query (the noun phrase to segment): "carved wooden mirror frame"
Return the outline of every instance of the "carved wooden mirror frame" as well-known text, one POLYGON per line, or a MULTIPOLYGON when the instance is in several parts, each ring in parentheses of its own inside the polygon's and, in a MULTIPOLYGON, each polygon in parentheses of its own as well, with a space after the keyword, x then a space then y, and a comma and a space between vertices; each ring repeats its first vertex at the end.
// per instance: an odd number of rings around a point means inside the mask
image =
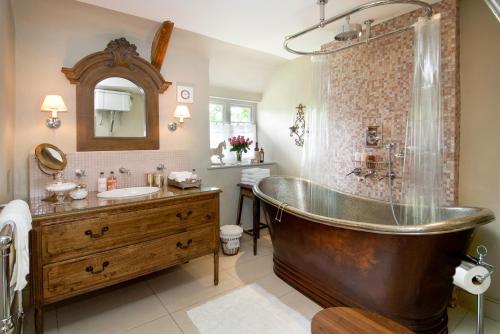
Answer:
POLYGON ((71 83, 76 85, 77 142, 77 151, 128 150, 152 150, 159 149, 159 94, 164 92, 172 83, 165 81, 158 69, 146 60, 139 56, 136 46, 129 43, 124 37, 109 42, 105 50, 91 54, 83 58, 72 68, 61 68, 63 72, 71 83), (129 137, 96 137, 94 125, 94 88, 100 81, 110 77, 121 77, 129 80, 143 88, 145 93, 146 121, 146 137, 139 138, 129 137))

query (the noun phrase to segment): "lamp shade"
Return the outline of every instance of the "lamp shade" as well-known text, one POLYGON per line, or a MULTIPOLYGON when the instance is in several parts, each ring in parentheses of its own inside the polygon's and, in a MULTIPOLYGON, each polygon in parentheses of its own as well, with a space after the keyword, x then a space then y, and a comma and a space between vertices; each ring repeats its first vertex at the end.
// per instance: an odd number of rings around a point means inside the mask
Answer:
POLYGON ((191 118, 190 112, 188 107, 185 105, 178 105, 175 110, 174 115, 174 117, 182 119, 181 120, 182 122, 183 118, 191 118))
POLYGON ((60 112, 67 111, 67 108, 61 96, 57 95, 47 95, 44 100, 40 110, 43 111, 49 111, 54 112, 52 111, 60 112))

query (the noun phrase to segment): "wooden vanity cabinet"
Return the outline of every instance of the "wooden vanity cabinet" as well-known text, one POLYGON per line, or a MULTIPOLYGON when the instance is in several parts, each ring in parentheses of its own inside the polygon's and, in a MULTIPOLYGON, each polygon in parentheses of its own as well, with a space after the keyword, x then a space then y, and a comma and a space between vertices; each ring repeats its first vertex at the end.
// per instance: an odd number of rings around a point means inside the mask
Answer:
POLYGON ((218 273, 219 191, 211 191, 176 197, 176 196, 115 205, 82 211, 53 214, 34 217, 31 238, 32 283, 35 312, 36 334, 43 333, 43 310, 47 305, 161 270, 209 254, 214 255, 214 284, 218 285, 218 273))

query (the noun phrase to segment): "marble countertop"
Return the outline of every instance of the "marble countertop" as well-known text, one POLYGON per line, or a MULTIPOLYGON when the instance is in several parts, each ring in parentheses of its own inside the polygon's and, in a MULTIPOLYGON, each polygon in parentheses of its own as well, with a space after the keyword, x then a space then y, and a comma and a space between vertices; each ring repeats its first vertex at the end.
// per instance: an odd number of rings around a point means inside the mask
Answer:
POLYGON ((193 188, 184 190, 168 186, 158 192, 153 194, 142 196, 119 199, 103 199, 97 197, 98 192, 90 192, 87 198, 80 200, 73 200, 68 196, 63 204, 56 204, 43 201, 41 197, 33 198, 30 199, 29 204, 31 212, 33 218, 42 217, 67 213, 71 213, 115 206, 126 204, 133 204, 169 198, 186 197, 196 194, 220 192, 221 190, 215 187, 209 187, 193 188))

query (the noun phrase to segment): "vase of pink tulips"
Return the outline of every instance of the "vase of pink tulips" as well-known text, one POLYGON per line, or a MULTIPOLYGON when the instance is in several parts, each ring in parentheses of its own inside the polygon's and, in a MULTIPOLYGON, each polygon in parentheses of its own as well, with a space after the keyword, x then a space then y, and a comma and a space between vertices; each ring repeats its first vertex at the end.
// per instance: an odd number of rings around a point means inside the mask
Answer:
POLYGON ((231 147, 230 151, 235 152, 236 152, 237 160, 239 162, 243 161, 242 160, 242 156, 243 152, 247 153, 250 148, 250 145, 254 142, 248 138, 243 137, 245 136, 237 135, 239 136, 234 136, 228 139, 229 143, 232 147, 231 147))

